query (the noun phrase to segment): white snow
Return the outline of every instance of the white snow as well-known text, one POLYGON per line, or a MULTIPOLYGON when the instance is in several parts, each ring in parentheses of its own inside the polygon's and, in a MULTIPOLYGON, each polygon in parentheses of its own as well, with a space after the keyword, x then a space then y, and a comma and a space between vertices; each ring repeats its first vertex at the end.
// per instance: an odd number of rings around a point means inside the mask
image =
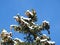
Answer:
POLYGON ((30 18, 28 18, 21 16, 20 15, 21 19, 30 20, 32 19, 30 18))
POLYGON ((7 33, 7 32, 4 28, 2 32, 3 33, 7 33))
POLYGON ((18 44, 16 43, 18 42, 14 41, 14 45, 18 44))
POLYGON ((7 37, 12 39, 12 37, 10 36, 7 37))
POLYGON ((18 16, 13 16, 13 18, 18 18, 18 16))
POLYGON ((46 39, 43 39, 39 41, 44 42, 48 40, 46 39))
POLYGON ((28 10, 25 12, 29 12, 33 17, 33 13, 28 10))
POLYGON ((55 42, 53 41, 46 41, 50 44, 55 44, 55 42))
POLYGON ((37 35, 36 40, 40 40, 40 39, 37 35))
POLYGON ((30 24, 22 19, 20 20, 22 21, 26 24, 30 24))
POLYGON ((49 21, 44 20, 43 23, 45 22, 49 24, 49 21))
POLYGON ((9 25, 12 27, 13 26, 17 26, 18 28, 18 25, 9 25))
POLYGON ((27 26, 31 29, 35 29, 31 26, 27 26))
POLYGON ((22 39, 16 38, 15 39, 15 40, 19 40, 21 42, 25 42, 21 40, 22 39))
POLYGON ((43 34, 43 36, 48 36, 45 34, 43 34))
MULTIPOLYGON (((18 18, 18 16, 13 16, 13 18, 18 18)), ((17 15, 20 15, 18 12, 17 15)))
POLYGON ((35 23, 33 21, 32 23, 35 25, 35 23))

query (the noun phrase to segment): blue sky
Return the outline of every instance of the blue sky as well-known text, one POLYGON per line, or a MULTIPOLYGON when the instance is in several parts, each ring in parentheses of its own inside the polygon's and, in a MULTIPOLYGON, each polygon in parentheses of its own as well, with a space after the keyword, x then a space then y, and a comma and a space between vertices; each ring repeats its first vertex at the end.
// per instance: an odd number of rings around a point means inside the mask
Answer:
MULTIPOLYGON (((13 38, 16 38, 17 37, 22 39, 23 41, 24 39, 23 40, 24 35, 14 31, 15 30, 10 30, 10 28, 9 28, 11 24, 17 24, 17 22, 15 22, 14 18, 13 20, 13 16, 14 16, 18 13, 19 13, 23 16, 25 16, 25 11, 28 9, 32 9, 32 8, 36 10, 38 19, 39 20, 35 23, 41 24, 43 20, 48 20, 50 23, 51 29, 50 27, 51 34, 47 36, 49 36, 53 39, 52 40, 56 42, 56 45, 60 45, 60 0, 0 0, 0 34, 3 28, 5 28, 8 32, 12 31, 13 33, 13 38)), ((43 33, 48 33, 46 31, 43 33)))

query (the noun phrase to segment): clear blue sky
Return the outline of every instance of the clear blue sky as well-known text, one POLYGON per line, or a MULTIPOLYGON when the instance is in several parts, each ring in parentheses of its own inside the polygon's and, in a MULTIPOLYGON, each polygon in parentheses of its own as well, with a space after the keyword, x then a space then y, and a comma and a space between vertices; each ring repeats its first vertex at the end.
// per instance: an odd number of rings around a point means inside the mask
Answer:
MULTIPOLYGON (((22 34, 18 34, 20 33, 13 31, 15 30, 10 30, 9 26, 12 24, 16 24, 18 23, 14 21, 16 20, 13 19, 13 16, 17 14, 18 12, 22 15, 25 16, 25 11, 28 9, 32 9, 32 8, 36 10, 38 19, 37 23, 40 24, 41 24, 43 20, 48 20, 50 23, 51 29, 50 27, 51 34, 49 35, 52 39, 52 40, 56 42, 56 45, 60 45, 60 0, 0 0, 0 34, 3 28, 5 28, 8 32, 11 31, 13 32, 13 38, 17 37, 22 39, 23 41, 24 39, 23 40, 24 35, 22 34)), ((45 30, 44 34, 46 32, 47 33, 45 30)))

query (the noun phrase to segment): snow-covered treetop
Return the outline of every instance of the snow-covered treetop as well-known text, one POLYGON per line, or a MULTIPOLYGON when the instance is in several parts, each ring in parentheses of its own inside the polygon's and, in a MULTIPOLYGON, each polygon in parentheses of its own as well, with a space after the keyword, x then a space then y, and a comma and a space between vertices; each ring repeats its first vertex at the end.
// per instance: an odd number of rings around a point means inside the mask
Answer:
POLYGON ((45 22, 49 24, 49 21, 44 20, 43 23, 45 22))
POLYGON ((33 13, 28 10, 25 12, 28 13, 26 12, 30 13, 33 17, 33 13))
POLYGON ((8 33, 4 28, 1 33, 2 34, 8 34, 8 33))

